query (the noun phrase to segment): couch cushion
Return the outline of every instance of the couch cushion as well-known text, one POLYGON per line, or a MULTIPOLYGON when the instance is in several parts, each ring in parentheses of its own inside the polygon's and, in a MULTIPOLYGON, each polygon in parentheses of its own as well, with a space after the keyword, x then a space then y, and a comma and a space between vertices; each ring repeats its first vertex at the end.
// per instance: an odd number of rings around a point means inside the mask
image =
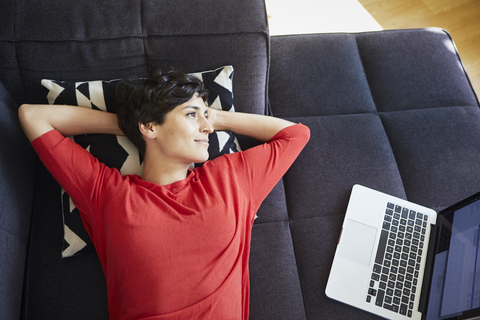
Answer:
POLYGON ((480 112, 479 106, 469 106, 457 107, 451 107, 381 113, 380 115, 391 144, 402 178, 406 194, 409 200, 437 210, 443 209, 479 191, 480 185, 480 112))
POLYGON ((321 35, 301 35, 272 37, 272 52, 275 56, 271 61, 270 84, 270 101, 275 115, 281 117, 289 117, 346 114, 369 112, 374 112, 375 108, 359 54, 355 36, 351 34, 325 34, 321 35), (296 83, 293 87, 292 82, 296 83))
POLYGON ((356 36, 358 48, 375 104, 378 111, 394 111, 426 108, 473 105, 479 105, 453 42, 448 33, 440 29, 432 28, 423 30, 401 30, 360 34, 356 36))
POLYGON ((284 177, 288 211, 291 220, 345 213, 352 186, 357 183, 401 197, 405 198, 401 177, 386 133, 378 114, 365 114, 313 117, 287 118, 295 122, 301 122, 309 127, 311 131, 310 141, 284 177))
POLYGON ((350 307, 340 302, 330 299, 325 296, 325 289, 342 224, 345 213, 341 213, 320 217, 297 220, 291 222, 292 239, 294 246, 295 254, 304 300, 306 319, 381 319, 381 318, 355 308, 350 307))
MULTIPOLYGON (((250 268, 251 293, 250 306, 250 319, 304 319, 305 315, 303 297, 299 278, 291 235, 290 226, 288 221, 281 222, 272 222, 259 224, 255 224, 252 230, 251 257, 250 268)), ((258 215, 263 216, 260 210, 258 215)))
POLYGON ((357 183, 405 198, 401 177, 386 133, 379 116, 367 113, 363 114, 313 117, 289 118, 289 120, 303 123, 311 129, 311 139, 296 161, 284 177, 285 189, 292 239, 305 306, 305 311, 308 319, 321 319, 326 315, 333 318, 346 319, 372 319, 370 314, 353 309, 345 308, 343 304, 327 298, 325 294, 325 288, 352 186, 357 183))

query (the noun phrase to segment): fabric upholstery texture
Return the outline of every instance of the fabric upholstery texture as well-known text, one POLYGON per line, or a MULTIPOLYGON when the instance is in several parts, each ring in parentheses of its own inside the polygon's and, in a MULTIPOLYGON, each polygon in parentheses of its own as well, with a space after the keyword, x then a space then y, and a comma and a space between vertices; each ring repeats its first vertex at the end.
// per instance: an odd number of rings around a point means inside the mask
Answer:
MULTIPOLYGON (((206 0, 193 7, 190 0, 108 0, 100 3, 83 0, 66 0, 58 2, 7 0, 0 11, 0 84, 1 139, 0 180, 0 319, 108 319, 105 280, 96 253, 87 253, 73 259, 60 259, 63 234, 59 186, 42 165, 35 166, 35 158, 18 124, 16 112, 20 103, 48 103, 39 81, 44 78, 77 81, 145 77, 149 65, 171 66, 190 72, 210 70, 222 65, 233 65, 235 69, 234 90, 236 111, 272 114, 306 124, 311 129, 311 140, 292 167, 265 200, 254 223, 250 261, 251 289, 250 319, 373 319, 372 315, 327 298, 324 292, 351 188, 357 183, 439 210, 480 190, 480 118, 479 104, 449 33, 439 29, 398 30, 352 34, 318 34, 269 37, 265 5, 262 0, 206 0)), ((256 145, 255 141, 241 137, 241 147, 256 145)))
MULTIPOLYGON (((324 292, 352 186, 358 183, 432 208, 438 211, 480 190, 479 104, 449 34, 439 29, 385 31, 376 33, 281 36, 271 38, 270 102, 273 115, 285 117, 306 124, 311 129, 311 140, 295 163, 283 179, 289 219, 289 226, 307 319, 373 319, 372 315, 327 298, 324 292), (284 80, 291 74, 294 80, 284 80)), ((257 269, 262 270, 268 266, 259 258, 257 269)))
MULTIPOLYGON (((10 109, 16 120, 16 108, 22 103, 48 103, 40 83, 41 79, 60 79, 66 81, 89 81, 101 79, 117 79, 147 76, 148 66, 169 66, 190 72, 209 70, 225 65, 233 65, 235 69, 234 86, 235 110, 262 114, 266 111, 269 43, 265 4, 260 0, 236 1, 202 1, 192 10, 191 0, 170 1, 130 0, 110 1, 93 4, 87 1, 67 1, 51 4, 36 1, 28 3, 14 0, 4 3, 0 15, 0 80, 14 99, 17 107, 10 109)), ((17 303, 0 310, 0 319, 5 314, 21 314, 24 319, 70 319, 74 316, 80 319, 106 319, 107 315, 105 280, 96 254, 90 253, 77 258, 75 263, 61 260, 59 256, 63 236, 60 204, 57 197, 61 189, 40 164, 35 173, 36 185, 29 183, 31 197, 36 189, 32 215, 21 228, 22 232, 29 232, 27 252, 16 252, 14 261, 25 269, 23 292, 20 278, 1 288, 7 292, 14 292, 17 303), (28 224, 31 217, 31 232, 28 224)), ((17 268, 19 274, 23 274, 22 268, 17 268)), ((23 204, 32 206, 27 199, 23 204)), ((22 131, 16 123, 15 129, 22 131)))
POLYGON ((33 200, 35 159, 28 142, 19 125, 16 109, 18 105, 0 82, 0 155, 0 174, 1 178, 0 189, 0 272, 1 276, 0 285, 0 319, 13 319, 17 318, 22 305, 22 290, 24 282, 24 274, 28 248, 31 213, 33 200))
POLYGON ((236 72, 235 96, 237 104, 247 111, 264 113, 266 102, 268 35, 264 1, 250 0, 239 3, 232 1, 203 1, 193 9, 189 0, 183 0, 174 2, 145 0, 141 1, 132 0, 108 1, 98 6, 91 5, 86 1, 66 1, 51 5, 36 1, 28 4, 13 0, 7 2, 2 10, 2 19, 5 15, 4 29, 0 30, 0 40, 5 41, 0 51, 0 80, 18 103, 41 101, 41 93, 37 84, 43 78, 71 81, 125 78, 135 76, 145 76, 148 65, 170 66, 191 72, 209 70, 222 65, 234 65, 236 72))

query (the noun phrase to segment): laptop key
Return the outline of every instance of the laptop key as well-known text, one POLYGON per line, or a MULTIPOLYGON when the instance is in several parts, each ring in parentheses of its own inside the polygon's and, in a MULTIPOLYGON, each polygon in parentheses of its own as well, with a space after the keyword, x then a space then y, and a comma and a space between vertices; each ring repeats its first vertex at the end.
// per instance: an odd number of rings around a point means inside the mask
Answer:
POLYGON ((399 313, 403 315, 406 315, 407 313, 407 305, 402 303, 400 306, 400 310, 399 313))
POLYGON ((377 293, 376 299, 375 301, 375 305, 382 307, 383 306, 383 302, 385 294, 385 291, 380 289, 379 289, 377 293))
POLYGON ((392 297, 390 296, 386 296, 385 299, 385 303, 387 304, 391 304, 392 302, 392 297))
POLYGON ((388 235, 388 231, 382 229, 380 236, 379 245, 378 244, 377 254, 375 259, 375 263, 382 264, 383 262, 383 258, 384 256, 387 243, 388 235))
POLYGON ((416 212, 412 210, 411 210, 409 214, 409 218, 411 219, 415 219, 416 215, 416 212))

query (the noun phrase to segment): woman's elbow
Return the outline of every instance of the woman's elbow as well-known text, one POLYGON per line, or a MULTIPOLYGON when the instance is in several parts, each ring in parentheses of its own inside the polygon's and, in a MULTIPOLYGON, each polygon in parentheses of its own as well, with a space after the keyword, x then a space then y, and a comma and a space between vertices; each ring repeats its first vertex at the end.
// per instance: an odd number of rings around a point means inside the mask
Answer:
POLYGON ((45 131, 45 125, 42 126, 42 118, 39 112, 39 106, 35 105, 26 104, 22 104, 18 110, 18 115, 20 124, 28 139, 32 141, 39 136, 45 131))
POLYGON ((32 111, 32 105, 27 104, 23 104, 19 107, 18 112, 18 116, 22 127, 28 122, 31 117, 32 111))

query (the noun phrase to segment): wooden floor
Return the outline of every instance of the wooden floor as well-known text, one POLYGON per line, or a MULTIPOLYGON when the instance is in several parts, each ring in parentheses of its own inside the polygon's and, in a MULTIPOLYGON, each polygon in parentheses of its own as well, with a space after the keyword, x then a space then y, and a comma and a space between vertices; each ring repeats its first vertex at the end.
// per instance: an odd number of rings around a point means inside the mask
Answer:
POLYGON ((480 97, 480 0, 293 0, 265 0, 269 17, 270 34, 274 35, 322 32, 357 32, 374 30, 408 28, 439 27, 445 29, 451 34, 453 38, 477 95, 480 97))
POLYGON ((362 5, 383 29, 411 28, 422 27, 439 27, 447 30, 453 38, 477 95, 480 95, 480 0, 358 0, 362 5))

